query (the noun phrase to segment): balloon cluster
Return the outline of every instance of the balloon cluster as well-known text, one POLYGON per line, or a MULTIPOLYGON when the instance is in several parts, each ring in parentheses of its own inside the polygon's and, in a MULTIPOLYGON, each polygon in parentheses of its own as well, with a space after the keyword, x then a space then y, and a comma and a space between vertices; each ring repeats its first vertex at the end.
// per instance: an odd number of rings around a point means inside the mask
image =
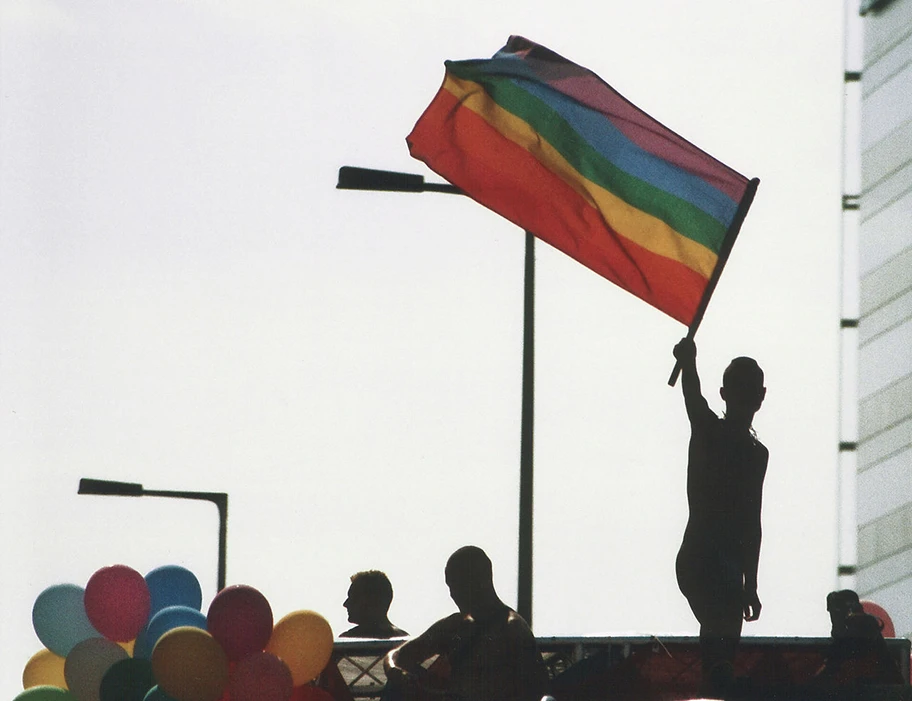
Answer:
POLYGON ((314 699, 314 688, 309 686, 330 660, 334 637, 327 620, 312 610, 297 610, 274 623, 272 609, 263 594, 248 585, 232 585, 220 591, 203 614, 201 588, 194 573, 174 564, 152 570, 145 577, 125 565, 115 565, 97 570, 84 588, 69 583, 50 586, 37 597, 32 614, 34 630, 44 647, 27 662, 23 674, 23 691, 13 701, 301 701, 314 699))

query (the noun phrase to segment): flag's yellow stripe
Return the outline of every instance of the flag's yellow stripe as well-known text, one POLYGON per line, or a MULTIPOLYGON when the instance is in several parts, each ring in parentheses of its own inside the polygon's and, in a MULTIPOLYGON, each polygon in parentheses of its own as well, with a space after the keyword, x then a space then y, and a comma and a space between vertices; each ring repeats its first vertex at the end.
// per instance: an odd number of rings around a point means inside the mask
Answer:
POLYGON ((461 105, 477 114, 501 134, 532 154, 542 165, 557 175, 599 212, 610 228, 629 240, 652 252, 680 263, 708 279, 717 263, 717 255, 706 247, 679 233, 665 222, 634 207, 612 193, 582 176, 566 159, 526 122, 498 105, 488 97, 480 84, 447 74, 443 87, 457 99, 461 105))

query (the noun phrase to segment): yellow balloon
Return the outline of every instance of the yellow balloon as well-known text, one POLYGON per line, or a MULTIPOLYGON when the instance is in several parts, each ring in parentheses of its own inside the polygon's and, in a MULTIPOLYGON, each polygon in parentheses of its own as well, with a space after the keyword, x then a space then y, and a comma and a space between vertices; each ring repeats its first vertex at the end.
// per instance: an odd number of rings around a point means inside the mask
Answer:
POLYGON ((64 672, 65 658, 57 655, 47 649, 43 649, 31 657, 27 663, 23 672, 23 688, 27 689, 37 686, 49 685, 64 689, 68 689, 65 679, 64 672))
POLYGON ((183 626, 172 629, 160 637, 153 650, 151 658, 153 674, 161 690, 178 701, 219 701, 227 684, 229 675, 228 658, 221 646, 208 632, 196 627, 183 626))
POLYGON ((119 642, 116 643, 121 647, 127 652, 128 656, 133 657, 134 649, 136 640, 135 637, 132 641, 119 642))
POLYGON ((299 686, 315 679, 323 670, 331 658, 333 647, 333 634, 330 626, 326 619, 316 612, 308 610, 300 610, 288 614, 276 623, 266 650, 282 659, 291 671, 294 685, 299 686))

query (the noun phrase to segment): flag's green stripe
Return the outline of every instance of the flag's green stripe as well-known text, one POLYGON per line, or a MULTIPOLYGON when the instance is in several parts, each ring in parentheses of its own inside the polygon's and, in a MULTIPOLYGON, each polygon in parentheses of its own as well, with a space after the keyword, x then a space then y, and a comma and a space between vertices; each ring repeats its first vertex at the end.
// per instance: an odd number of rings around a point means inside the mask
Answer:
POLYGON ((499 79, 469 71, 465 77, 482 85, 486 92, 497 105, 527 122, 546 140, 585 178, 613 193, 631 205, 665 222, 681 234, 718 253, 727 227, 692 204, 672 195, 629 174, 593 148, 561 117, 544 102, 528 93, 509 80, 499 79))
MULTIPOLYGON (((612 232, 611 236, 620 236, 652 252, 680 263, 708 279, 717 263, 718 255, 705 246, 679 233, 665 222, 629 204, 611 192, 580 176, 576 169, 526 121, 494 103, 479 84, 448 75, 441 90, 450 94, 459 106, 476 114, 497 134, 521 147, 539 167, 562 180, 589 205, 599 212, 604 223, 612 232)), ((492 172, 503 173, 503 163, 494 163, 493 151, 475 147, 479 158, 491 161, 492 172)), ((538 176, 526 167, 522 174, 530 180, 538 176)), ((460 143, 466 152, 465 141, 469 135, 462 134, 460 143)), ((550 206, 557 206, 558 202, 549 202, 550 206)))

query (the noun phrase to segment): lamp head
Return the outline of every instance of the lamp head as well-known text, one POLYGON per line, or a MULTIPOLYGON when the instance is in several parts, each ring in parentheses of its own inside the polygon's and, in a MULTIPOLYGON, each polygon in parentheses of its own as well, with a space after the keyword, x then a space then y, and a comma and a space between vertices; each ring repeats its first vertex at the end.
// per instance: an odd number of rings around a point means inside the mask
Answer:
POLYGON ((78 494, 101 495, 128 496, 143 496, 143 485, 136 483, 132 483, 86 478, 81 478, 79 483, 78 494))
POLYGON ((336 189, 405 192, 421 192, 425 190, 424 176, 416 174, 403 173, 347 166, 342 166, 339 171, 336 189))

